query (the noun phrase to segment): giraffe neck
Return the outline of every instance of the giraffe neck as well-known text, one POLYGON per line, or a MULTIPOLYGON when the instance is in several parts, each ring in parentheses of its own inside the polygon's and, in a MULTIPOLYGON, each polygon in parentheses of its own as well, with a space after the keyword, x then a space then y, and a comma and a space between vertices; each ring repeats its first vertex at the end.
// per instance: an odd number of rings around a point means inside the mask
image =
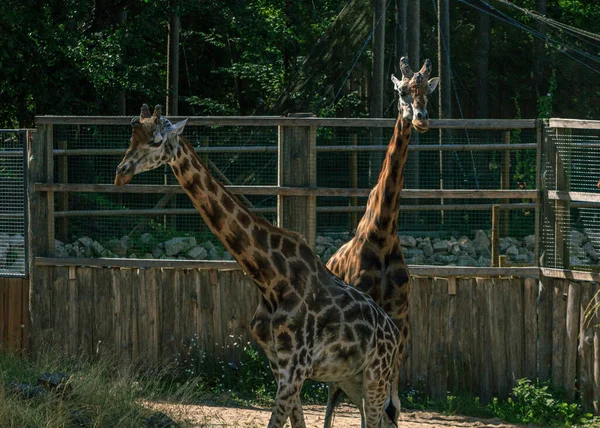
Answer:
POLYGON ((365 239, 380 239, 397 235, 400 194, 404 184, 404 173, 408 150, 408 145, 411 133, 411 122, 403 119, 399 113, 394 129, 394 133, 389 143, 379 178, 377 183, 370 193, 367 204, 366 211, 357 228, 357 235, 365 239))
POLYGON ((209 228, 243 269, 254 281, 268 300, 273 300, 274 289, 282 280, 293 284, 293 279, 298 280, 298 272, 294 268, 294 259, 301 259, 312 268, 316 262, 314 254, 299 235, 274 226, 265 220, 253 214, 219 182, 215 180, 187 140, 180 136, 179 141, 174 143, 172 148, 173 156, 169 163, 178 181, 209 228))

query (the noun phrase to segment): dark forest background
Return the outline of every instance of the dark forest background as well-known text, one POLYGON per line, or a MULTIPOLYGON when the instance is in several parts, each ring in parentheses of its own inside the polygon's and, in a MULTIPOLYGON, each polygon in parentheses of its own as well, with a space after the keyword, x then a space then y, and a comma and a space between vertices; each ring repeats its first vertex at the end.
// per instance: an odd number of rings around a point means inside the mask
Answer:
MULTIPOLYGON (((141 0, 110 1, 106 0, 56 1, 10 0, 0 3, 0 127, 33 127, 35 115, 134 115, 142 103, 165 103, 167 92, 167 52, 170 18, 176 17, 180 20, 178 114, 183 116, 200 115, 272 115, 310 111, 320 116, 368 117, 373 49, 373 2, 368 0, 183 0, 176 2, 141 0)), ((514 0, 513 5, 540 12, 552 20, 546 21, 499 0, 453 0, 449 2, 449 49, 452 79, 452 117, 529 118, 541 117, 600 118, 600 4, 593 0, 514 0)), ((396 112, 389 75, 394 72, 399 55, 414 52, 414 40, 418 40, 419 61, 411 58, 413 65, 429 57, 438 73, 438 0, 386 0, 383 116, 392 117, 396 112), (421 5, 416 14, 409 9, 417 4, 421 5)), ((431 117, 437 117, 437 95, 431 99, 431 117)))

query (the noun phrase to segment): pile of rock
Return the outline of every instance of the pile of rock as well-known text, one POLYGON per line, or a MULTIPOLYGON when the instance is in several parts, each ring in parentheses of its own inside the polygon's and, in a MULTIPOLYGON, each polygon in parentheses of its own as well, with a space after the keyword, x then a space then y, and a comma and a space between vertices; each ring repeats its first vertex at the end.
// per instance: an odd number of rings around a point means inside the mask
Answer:
MULTIPOLYGON (((117 257, 163 259, 212 260, 232 260, 231 254, 218 248, 210 241, 198 243, 195 237, 188 236, 176 237, 160 243, 148 232, 135 241, 126 236, 109 240, 103 245, 85 235, 69 245, 56 240, 56 257, 117 257)), ((466 236, 458 238, 452 237, 446 239, 400 235, 402 250, 408 264, 419 265, 446 265, 487 267, 491 265, 491 240, 487 233, 479 229, 472 239, 466 236)), ((520 239, 509 237, 499 239, 499 253, 507 257, 508 262, 518 264, 534 264, 534 256, 535 238, 533 234, 520 239)), ((596 265, 600 263, 600 256, 586 235, 574 230, 571 234, 571 264, 577 266, 596 265)), ((328 261, 331 257, 347 240, 319 235, 316 239, 315 251, 324 261, 328 261)), ((2 260, 2 247, 0 247, 0 267, 2 260)))
POLYGON ((25 261, 25 254, 24 247, 25 241, 23 236, 19 234, 14 234, 10 235, 5 233, 0 233, 0 272, 6 271, 12 273, 24 271, 25 261))

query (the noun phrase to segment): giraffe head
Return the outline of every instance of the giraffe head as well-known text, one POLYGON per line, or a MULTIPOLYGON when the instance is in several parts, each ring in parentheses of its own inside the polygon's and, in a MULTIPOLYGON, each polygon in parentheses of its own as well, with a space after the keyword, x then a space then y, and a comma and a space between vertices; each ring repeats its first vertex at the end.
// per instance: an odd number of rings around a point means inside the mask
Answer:
POLYGON ((150 115, 148 104, 143 104, 140 117, 134 117, 131 123, 132 127, 132 134, 129 147, 123 159, 117 167, 114 184, 119 187, 130 182, 133 176, 142 172, 154 169, 169 162, 174 154, 178 136, 184 129, 187 119, 174 125, 167 119, 161 115, 162 106, 156 104, 153 114, 150 115))
POLYGON ((420 132, 424 132, 428 130, 429 126, 429 116, 427 110, 428 97, 436 88, 439 82, 439 77, 429 79, 431 72, 431 61, 427 59, 420 70, 416 73, 412 71, 406 57, 402 57, 400 61, 400 68, 402 75, 401 81, 393 75, 390 76, 395 88, 399 95, 398 109, 404 120, 411 121, 414 128, 420 132))

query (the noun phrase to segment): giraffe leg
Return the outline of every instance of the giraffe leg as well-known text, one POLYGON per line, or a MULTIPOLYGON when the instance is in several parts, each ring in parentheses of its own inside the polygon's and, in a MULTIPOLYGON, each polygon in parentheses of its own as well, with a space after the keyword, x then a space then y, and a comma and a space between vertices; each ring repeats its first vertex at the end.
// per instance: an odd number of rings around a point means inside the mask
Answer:
POLYGON ((300 400, 300 392, 303 382, 298 382, 291 384, 287 383, 283 380, 280 380, 276 398, 269 423, 267 428, 282 428, 288 417, 290 417, 292 428, 306 428, 300 400))
POLYGON ((325 417, 324 424, 324 428, 329 428, 332 426, 333 416, 334 409, 341 400, 343 395, 343 391, 334 383, 328 383, 328 397, 325 417))
MULTIPOLYGON (((299 426, 301 427, 304 422, 303 413, 300 400, 296 400, 298 401, 294 401, 294 406, 290 415, 290 420, 293 427, 299 426)), ((279 372, 276 364, 269 360, 269 364, 276 381, 276 384, 279 385, 279 372)))
MULTIPOLYGON (((384 361, 381 361, 373 366, 378 368, 367 368, 363 373, 363 383, 362 387, 363 395, 363 406, 364 416, 361 421, 363 426, 367 428, 397 427, 397 413, 395 407, 395 400, 390 400, 390 395, 396 389, 392 387, 392 382, 396 382, 398 369, 397 367, 392 368, 384 365, 384 361)), ((391 361, 397 362, 397 355, 391 361)))

